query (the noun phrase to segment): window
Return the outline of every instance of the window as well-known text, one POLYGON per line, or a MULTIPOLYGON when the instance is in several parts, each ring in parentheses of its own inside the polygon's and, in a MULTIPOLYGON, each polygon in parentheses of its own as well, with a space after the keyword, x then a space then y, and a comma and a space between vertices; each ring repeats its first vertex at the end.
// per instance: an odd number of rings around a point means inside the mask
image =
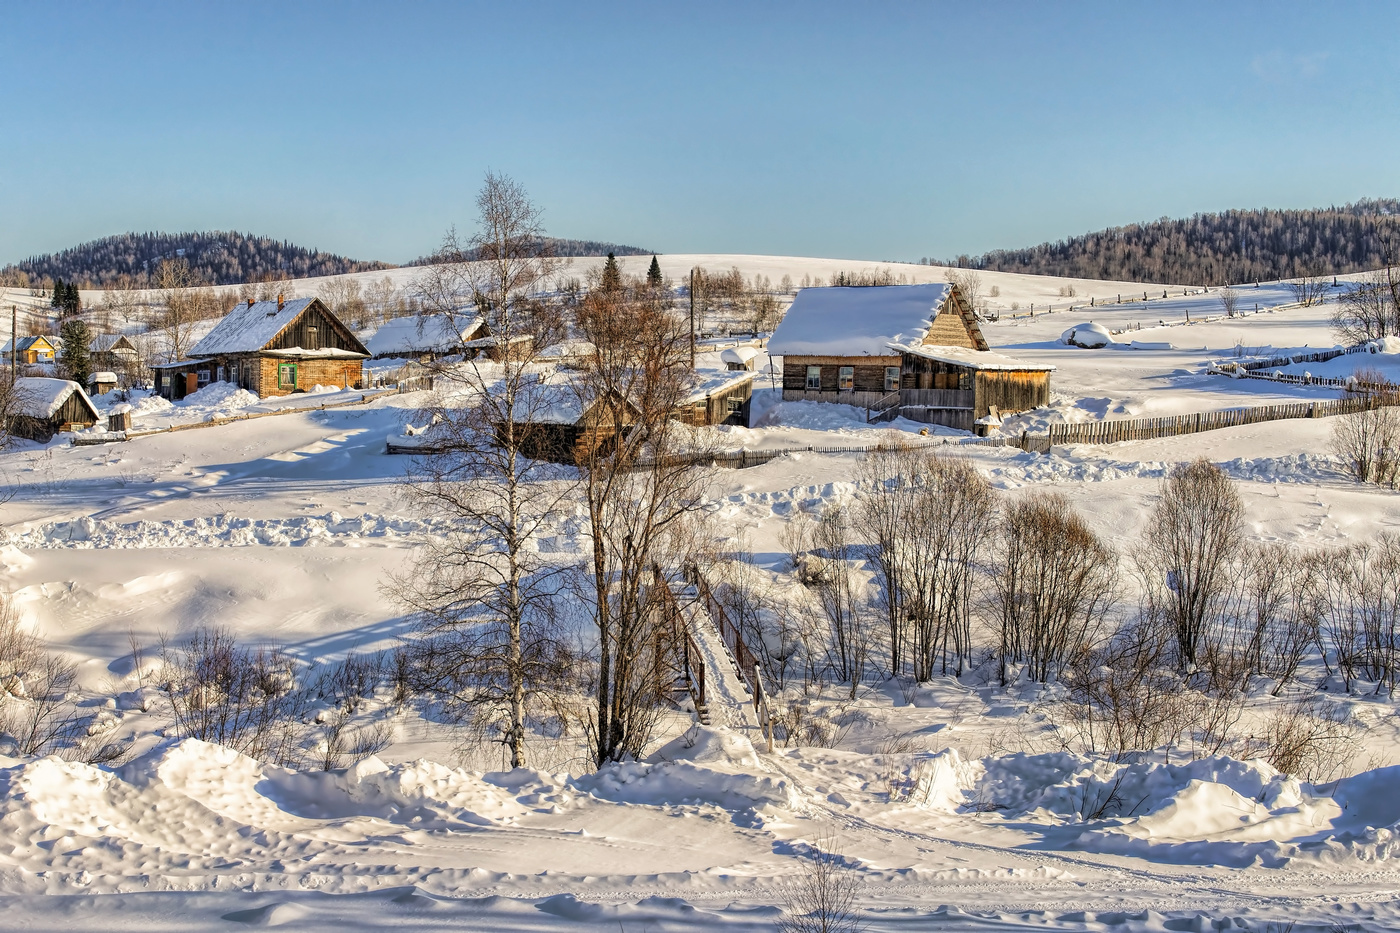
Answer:
POLYGON ((853 390, 853 378, 854 370, 853 366, 843 366, 839 368, 838 388, 842 391, 848 391, 853 390))
POLYGON ((307 344, 306 349, 313 350, 320 349, 319 344, 318 328, 315 326, 308 326, 306 333, 307 344))
POLYGON ((292 389, 296 388, 296 374, 297 368, 295 363, 278 363, 278 389, 292 389))
POLYGON ((728 414, 734 414, 742 412, 745 399, 741 396, 729 396, 726 401, 728 414))
POLYGON ((170 388, 171 382, 171 377, 167 374, 163 374, 161 377, 161 387, 167 390, 170 388))
POLYGON ((216 381, 221 382, 225 381, 225 367, 221 365, 217 367, 216 381))
POLYGON ((197 371, 197 384, 200 386, 204 386, 208 384, 210 380, 210 370, 207 368, 202 368, 197 371))
POLYGON ((900 387, 900 368, 896 366, 885 367, 885 392, 892 392, 898 391, 900 387))
POLYGON ((809 390, 821 390, 821 368, 818 366, 808 366, 806 372, 806 388, 809 390))

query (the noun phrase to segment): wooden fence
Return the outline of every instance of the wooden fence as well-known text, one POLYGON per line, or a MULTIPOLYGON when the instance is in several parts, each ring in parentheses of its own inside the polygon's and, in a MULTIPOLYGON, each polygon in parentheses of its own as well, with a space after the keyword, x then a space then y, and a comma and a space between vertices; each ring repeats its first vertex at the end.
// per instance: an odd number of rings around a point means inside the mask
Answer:
POLYGON ((1108 444, 1122 441, 1164 438, 1278 420, 1327 417, 1358 412, 1374 406, 1379 402, 1364 398, 1320 400, 1143 419, 1092 422, 1080 424, 1052 424, 1049 429, 1048 446, 1063 444, 1108 444))
POLYGON ((757 708, 763 693, 758 673, 757 658, 745 643, 741 632, 715 597, 709 584, 696 565, 691 564, 686 567, 687 576, 696 589, 703 606, 714 622, 744 681, 757 708))

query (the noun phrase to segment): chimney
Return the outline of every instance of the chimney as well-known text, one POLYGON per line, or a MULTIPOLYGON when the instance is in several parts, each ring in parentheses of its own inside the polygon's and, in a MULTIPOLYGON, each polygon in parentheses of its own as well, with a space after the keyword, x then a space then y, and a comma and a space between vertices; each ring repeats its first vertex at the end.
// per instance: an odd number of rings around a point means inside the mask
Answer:
POLYGON ((248 299, 247 300, 247 306, 250 307, 255 303, 254 299, 250 298, 248 299))
POLYGON ((280 293, 277 298, 278 311, 280 312, 283 308, 284 304, 284 296, 280 293))

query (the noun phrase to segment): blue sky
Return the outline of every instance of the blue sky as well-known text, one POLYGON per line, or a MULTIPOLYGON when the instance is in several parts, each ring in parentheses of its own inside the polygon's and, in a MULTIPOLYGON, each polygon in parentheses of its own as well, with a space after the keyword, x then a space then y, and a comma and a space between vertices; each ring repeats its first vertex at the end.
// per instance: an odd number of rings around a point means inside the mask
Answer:
POLYGON ((1236 207, 1308 207, 1400 192, 1400 3, 635 3, 41 3, 0 1, 8 38, 0 47, 0 264, 124 230, 239 229, 362 258, 404 261, 430 250, 450 224, 471 228, 473 196, 488 168, 514 176, 532 193, 554 235, 633 243, 665 252, 742 252, 906 260, 1030 244, 1115 224, 1236 207))

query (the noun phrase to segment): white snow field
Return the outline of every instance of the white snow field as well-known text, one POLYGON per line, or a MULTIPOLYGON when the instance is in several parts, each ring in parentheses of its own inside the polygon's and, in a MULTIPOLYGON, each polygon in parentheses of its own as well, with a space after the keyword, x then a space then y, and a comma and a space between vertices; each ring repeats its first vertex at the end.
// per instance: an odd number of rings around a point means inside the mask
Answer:
MULTIPOLYGON (((767 747, 714 634, 700 638, 714 676, 709 729, 677 712, 647 758, 592 771, 575 748, 540 744, 533 769, 503 770, 499 751, 466 751, 454 731, 376 697, 366 708, 393 736, 387 748, 345 770, 299 772, 259 763, 223 747, 174 738, 149 672, 158 644, 216 624, 312 664, 395 645, 410 623, 380 587, 440 525, 412 511, 399 489, 409 458, 384 455, 385 437, 403 432, 426 394, 389 395, 341 408, 319 408, 331 394, 265 404, 215 384, 176 406, 137 398, 138 427, 194 422, 284 404, 300 411, 94 446, 21 443, 0 454, 0 589, 13 595, 25 627, 77 662, 83 708, 95 729, 135 739, 131 759, 114 765, 0 756, 0 904, 7 927, 25 930, 490 930, 771 931, 791 880, 823 836, 835 833, 858 886, 860 915, 871 930, 1320 931, 1400 929, 1400 723, 1392 701, 1367 694, 1331 698, 1360 737, 1354 755, 1325 783, 1311 784, 1255 760, 1156 754, 1123 765, 1076 756, 1055 737, 1053 693, 1021 683, 1002 690, 982 676, 944 677, 912 689, 879 682, 818 699, 841 730, 832 747, 767 747)), ((893 431, 968 459, 1007 497, 1048 486, 1068 493, 1096 531, 1124 551, 1138 538, 1162 478, 1174 464, 1205 455, 1239 482, 1251 536, 1308 547, 1357 541, 1400 526, 1400 497, 1354 483, 1336 468, 1327 419, 1272 422, 1171 439, 1056 448, 1049 456, 958 443, 966 436, 907 422, 869 426, 858 408, 778 401, 763 358, 752 428, 714 428, 724 448, 871 447, 893 431)), ((1240 303, 1252 313, 1222 321, 1213 295, 1014 317, 982 325, 992 349, 1054 367, 1051 407, 1008 420, 1004 431, 1043 430, 1045 423, 1177 413, 1336 396, 1336 390, 1209 374, 1213 360, 1332 345, 1327 307, 1293 308, 1286 288, 1264 285, 1240 303), (1115 346, 1086 351, 1058 343, 1065 328, 1091 320, 1117 333, 1115 346)), ((852 496, 861 455, 797 451, 752 469, 716 471, 708 494, 714 526, 768 587, 792 587, 781 531, 794 514, 852 496)), ((692 264, 798 277, 888 264, 762 257, 661 257, 666 274, 679 278, 692 264)), ((982 274, 1008 301, 1055 301, 1064 280, 982 274)), ((566 556, 581 548, 582 513, 560 519, 540 546, 566 556)), ((1347 376, 1349 364, 1400 368, 1400 353, 1343 357, 1312 373, 1347 376)), ((1080 296, 1117 297, 1117 283, 1073 283, 1080 296)), ((943 281, 943 269, 907 266, 924 281, 943 281)), ((1263 692, 1251 716, 1288 701, 1263 692)))

